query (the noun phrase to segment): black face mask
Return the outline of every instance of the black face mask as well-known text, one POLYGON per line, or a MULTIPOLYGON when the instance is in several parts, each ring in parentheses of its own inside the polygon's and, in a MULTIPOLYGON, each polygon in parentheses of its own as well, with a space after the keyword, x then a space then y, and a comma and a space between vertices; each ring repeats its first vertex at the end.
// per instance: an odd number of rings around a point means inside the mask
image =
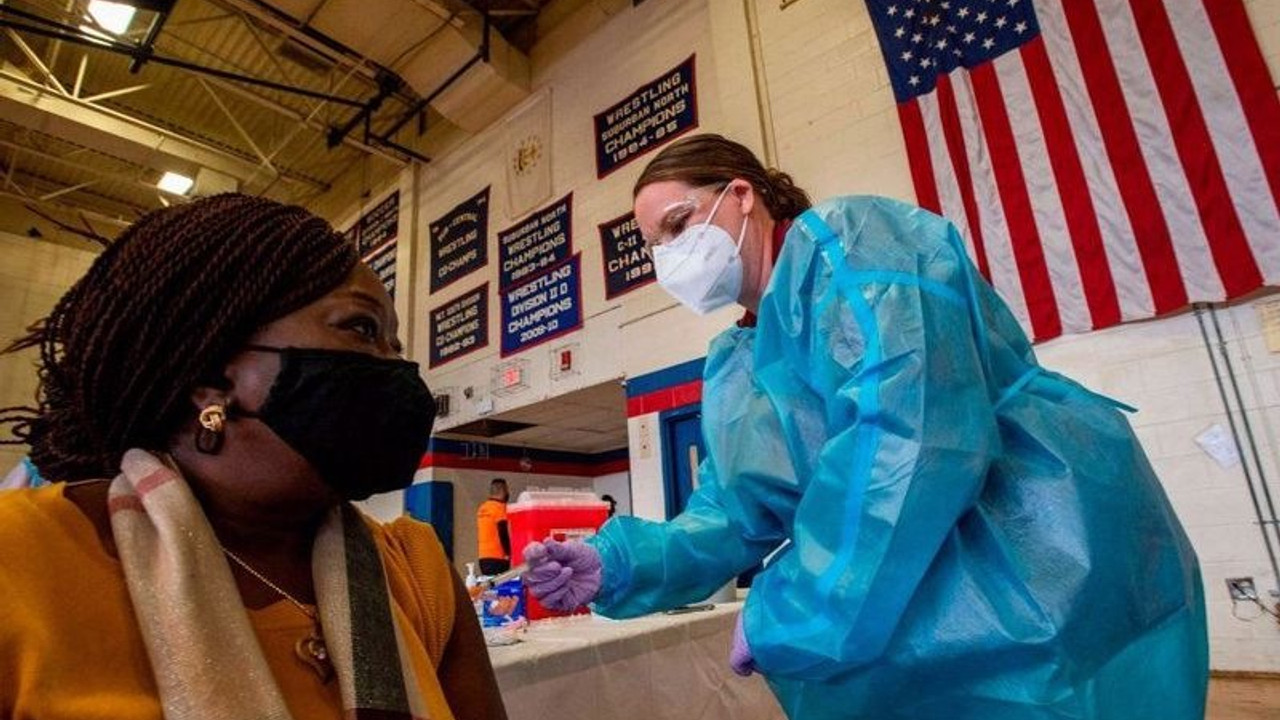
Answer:
POLYGON ((259 419, 310 463, 324 481, 347 500, 361 500, 378 493, 404 488, 411 483, 428 444, 436 412, 434 399, 418 372, 418 364, 403 360, 384 359, 364 353, 313 348, 280 348, 252 345, 246 349, 280 354, 280 371, 259 411, 232 410, 235 415, 259 419))

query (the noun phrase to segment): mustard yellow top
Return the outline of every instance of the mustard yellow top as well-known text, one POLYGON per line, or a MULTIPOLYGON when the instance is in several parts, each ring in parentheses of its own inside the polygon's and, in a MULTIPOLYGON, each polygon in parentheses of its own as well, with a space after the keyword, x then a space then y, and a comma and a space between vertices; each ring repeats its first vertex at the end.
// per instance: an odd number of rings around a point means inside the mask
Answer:
MULTIPOLYGON (((105 551, 91 522, 63 494, 63 483, 35 489, 0 491, 0 718, 19 720, 158 720, 162 717, 153 676, 119 562, 105 551)), ((386 525, 370 523, 385 567, 396 616, 417 636, 407 649, 434 720, 453 719, 435 673, 453 631, 455 604, 452 570, 431 527, 404 517, 386 525)), ((311 627, 310 619, 284 600, 247 613, 294 719, 342 719, 338 681, 322 684, 314 673, 295 658, 294 645, 311 627)))

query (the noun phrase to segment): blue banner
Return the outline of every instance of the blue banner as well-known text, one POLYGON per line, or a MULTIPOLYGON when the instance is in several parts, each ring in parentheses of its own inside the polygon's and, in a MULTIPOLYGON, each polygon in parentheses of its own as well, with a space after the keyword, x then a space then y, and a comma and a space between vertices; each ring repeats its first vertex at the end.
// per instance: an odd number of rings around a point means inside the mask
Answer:
POLYGON ((429 331, 429 367, 432 368, 488 345, 488 282, 476 289, 430 312, 429 331))
POLYGON ((483 191, 460 203, 429 226, 430 240, 430 258, 429 263, 431 270, 430 291, 435 292, 487 264, 487 251, 488 215, 490 188, 486 187, 483 191))
POLYGON ((366 259, 394 242, 398 236, 399 192, 398 189, 363 215, 357 224, 357 246, 361 257, 366 259))
POLYGON ((392 298, 395 298, 396 276, 397 243, 393 242, 380 252, 368 257, 363 260, 377 275, 392 298))
POLYGON ((636 288, 653 282, 656 278, 651 257, 643 251, 644 243, 634 213, 629 212, 622 216, 598 225, 601 240, 605 291, 606 299, 612 299, 636 288))
POLYGON ((506 357, 578 329, 582 326, 582 315, 580 285, 580 255, 574 255, 571 259, 524 282, 501 291, 501 317, 502 325, 501 356, 506 357))
POLYGON ((691 55, 688 59, 655 80, 639 88, 629 96, 594 117, 597 173, 602 178, 628 162, 698 125, 695 77, 695 56, 691 55))
POLYGON ((505 289, 530 277, 551 266, 560 264, 572 254, 572 192, 558 201, 532 214, 517 224, 499 233, 498 240, 500 262, 499 277, 499 287, 505 289))

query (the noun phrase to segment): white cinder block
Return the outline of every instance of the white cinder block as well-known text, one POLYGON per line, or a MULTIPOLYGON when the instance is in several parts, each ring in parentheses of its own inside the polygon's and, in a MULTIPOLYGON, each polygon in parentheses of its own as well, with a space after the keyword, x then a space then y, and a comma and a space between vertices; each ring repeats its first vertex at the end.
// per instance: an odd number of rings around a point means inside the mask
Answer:
POLYGON ((1210 417, 1223 411, 1217 384, 1212 380, 1206 381, 1187 381, 1180 386, 1151 392, 1143 396, 1137 394, 1127 395, 1123 398, 1126 402, 1137 403, 1141 412, 1149 417, 1170 422, 1210 417))
MULTIPOLYGON (((1160 480, 1167 493, 1176 494, 1211 488, 1216 489, 1234 489, 1234 486, 1227 488, 1215 482, 1218 477, 1208 466, 1213 462, 1204 457, 1187 456, 1175 460, 1162 462, 1155 467, 1160 480)), ((1238 472, 1232 472, 1230 476, 1233 484, 1237 478, 1238 472)))
POLYGON ((1249 526, 1241 522, 1252 516, 1252 506, 1246 490, 1242 487, 1240 492, 1232 492, 1214 488, 1182 492, 1171 498, 1185 526, 1189 528, 1249 526))
MULTIPOLYGON (((1210 647, 1211 655, 1211 667, 1216 670, 1254 672, 1280 666, 1280 643, 1273 637, 1265 640, 1222 638, 1211 637, 1210 647)), ((1252 624, 1268 623, 1264 620, 1255 620, 1252 624)), ((1215 617, 1222 616, 1222 610, 1214 613, 1215 617)))
MULTIPOLYGON (((96 256, 88 252, 46 242, 0 233, 0 348, 25 333, 29 325, 48 314, 60 298, 87 269, 96 256)), ((38 360, 37 352, 27 351, 16 355, 0 355, 0 406, 29 405, 34 403, 37 381, 35 364, 38 360)), ((0 457, 0 475, 4 474, 26 451, 25 446, 6 446, 0 457)))
POLYGON ((1150 427, 1161 436, 1160 442, 1161 454, 1152 458, 1157 464, 1158 468, 1162 462, 1181 459, 1187 456, 1203 457, 1204 451, 1195 441, 1195 437, 1213 424, 1220 424, 1226 427, 1227 423, 1224 415, 1216 414, 1154 424, 1150 427))
POLYGON ((1198 381, 1211 381, 1213 377, 1212 367, 1206 350, 1202 347, 1189 347, 1160 354, 1154 354, 1135 363, 1137 376, 1142 386, 1146 389, 1156 391, 1183 387, 1187 382, 1198 381))
POLYGON ((404 491, 398 490, 373 496, 368 499, 357 504, 362 510, 376 519, 383 522, 390 522, 404 514, 404 491))
POLYGON ((1248 645, 1261 644, 1270 641, 1273 645, 1280 637, 1280 630, 1275 629, 1275 620, 1267 617, 1256 605, 1245 603, 1238 603, 1233 606, 1229 600, 1213 600, 1208 603, 1209 611, 1209 633, 1211 641, 1211 649, 1215 646, 1226 643, 1239 643, 1248 645))
POLYGON ((1149 459, 1160 457, 1162 454, 1162 450, 1160 441, 1161 435, 1157 429, 1139 425, 1131 417, 1130 421, 1134 432, 1149 459))
POLYGON ((1250 565, 1252 574, 1265 570, 1266 558, 1264 549, 1261 543, 1261 534, 1258 527, 1237 523, 1207 526, 1187 526, 1187 532, 1192 541, 1202 565, 1208 567, 1224 564, 1246 563, 1250 565))
POLYGON ((658 412, 628 418, 629 446, 631 450, 631 476, 633 511, 636 516, 654 520, 665 520, 665 493, 662 470, 662 444, 659 429, 658 412))

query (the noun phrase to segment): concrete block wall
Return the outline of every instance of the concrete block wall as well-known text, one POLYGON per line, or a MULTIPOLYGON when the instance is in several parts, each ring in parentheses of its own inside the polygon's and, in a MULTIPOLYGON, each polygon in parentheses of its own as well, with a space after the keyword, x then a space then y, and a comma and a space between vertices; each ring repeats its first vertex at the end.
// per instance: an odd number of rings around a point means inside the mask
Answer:
POLYGON ((1244 0, 1247 12, 1274 80, 1278 68, 1280 68, 1280 4, 1270 0, 1244 0))
MULTIPOLYGON (((61 296, 88 270, 96 254, 45 241, 0 232, 0 349, 24 333, 26 328, 49 313, 61 296)), ((0 355, 0 407, 34 405, 37 382, 35 364, 38 360, 38 353, 32 349, 18 354, 0 355)), ((0 476, 7 472, 26 452, 25 446, 0 446, 0 476)))
MULTIPOLYGON (((1261 612, 1254 606, 1231 604, 1225 583, 1226 578, 1253 576, 1261 595, 1278 588, 1253 510, 1244 470, 1240 462, 1224 468, 1196 443, 1196 437, 1215 425, 1230 429, 1209 355, 1195 314, 1189 314, 1056 340, 1037 348, 1043 365, 1071 376, 1098 391, 1140 408, 1130 419, 1196 549, 1201 563, 1208 601, 1212 665, 1217 670, 1270 671, 1280 670, 1280 627, 1263 617, 1247 622, 1261 612)), ((1215 310, 1261 460, 1262 473, 1273 497, 1280 499, 1280 468, 1276 430, 1280 425, 1280 355, 1266 349, 1258 314, 1251 303, 1215 310)), ((1234 415, 1256 491, 1262 496, 1262 480, 1255 470, 1239 412, 1234 415)), ((1219 370, 1232 407, 1239 409, 1219 353, 1219 370)), ((1204 315, 1214 349, 1218 346, 1209 314, 1204 315)))
POLYGON ((665 488, 663 480, 663 452, 660 431, 659 413, 653 412, 628 417, 628 438, 631 457, 633 515, 653 520, 662 520, 666 519, 665 502, 665 488))
MULTIPOLYGON (((543 204, 573 193, 573 250, 582 255, 581 290, 585 328, 563 340, 553 340, 515 356, 526 362, 528 386, 516 393, 491 393, 491 368, 499 362, 500 313, 497 234, 528 214, 512 214, 505 183, 505 121, 467 141, 460 149, 438 159, 422 171, 417 232, 421 249, 415 270, 419 288, 427 288, 428 224, 468 197, 491 185, 488 237, 489 266, 427 297, 423 291, 413 352, 416 359, 427 357, 429 311, 489 281, 489 346, 427 372, 427 380, 437 392, 473 388, 470 402, 462 402, 460 392, 454 393, 456 412, 440 422, 441 429, 576 389, 683 361, 726 323, 727 315, 700 319, 682 311, 654 284, 610 301, 605 300, 597 224, 629 211, 631 186, 643 166, 644 157, 597 181, 591 136, 593 115, 696 52, 699 121, 702 128, 717 128, 724 117, 716 69, 719 47, 713 34, 706 1, 671 2, 664 0, 634 8, 627 2, 589 2, 559 23, 531 53, 534 93, 549 93, 552 112, 550 156, 553 189, 543 204), (555 379, 549 369, 553 350, 565 343, 578 343, 579 373, 555 379)), ((728 84, 738 98, 746 99, 739 72, 728 84)), ((744 103, 749 121, 755 107, 744 103)), ((745 47, 744 39, 727 45, 745 47)))
POLYGON ((756 2, 760 18, 762 51, 770 95, 769 103, 777 144, 776 165, 790 174, 817 199, 834 195, 866 193, 915 200, 897 113, 887 73, 865 4, 838 0, 803 0, 781 9, 778 3, 756 2))
POLYGON ((632 515, 630 471, 626 472, 617 472, 592 478, 592 487, 596 494, 600 496, 607 494, 613 497, 616 502, 615 512, 619 515, 632 515))

